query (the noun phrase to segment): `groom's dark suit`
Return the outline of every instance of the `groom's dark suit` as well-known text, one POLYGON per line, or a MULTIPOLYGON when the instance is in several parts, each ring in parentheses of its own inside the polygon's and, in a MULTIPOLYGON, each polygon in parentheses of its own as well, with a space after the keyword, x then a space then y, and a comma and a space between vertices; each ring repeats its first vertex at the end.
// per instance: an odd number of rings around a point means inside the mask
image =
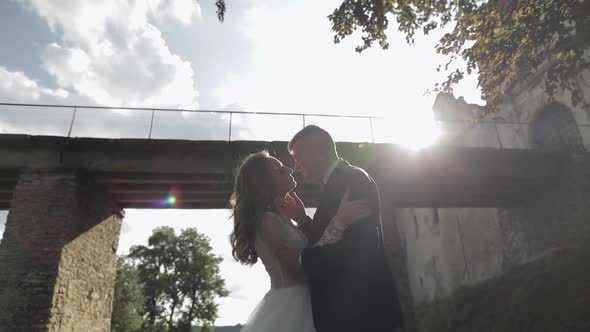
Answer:
POLYGON ((314 323, 318 332, 338 332, 351 331, 390 332, 402 327, 402 313, 392 275, 387 265, 384 251, 379 196, 376 184, 370 176, 362 169, 341 161, 331 174, 325 186, 320 202, 313 219, 309 218, 299 228, 309 237, 309 245, 302 253, 303 268, 308 280, 311 293, 314 323), (350 200, 368 199, 372 215, 348 227, 339 243, 313 247, 335 215, 346 188, 350 188, 350 200))

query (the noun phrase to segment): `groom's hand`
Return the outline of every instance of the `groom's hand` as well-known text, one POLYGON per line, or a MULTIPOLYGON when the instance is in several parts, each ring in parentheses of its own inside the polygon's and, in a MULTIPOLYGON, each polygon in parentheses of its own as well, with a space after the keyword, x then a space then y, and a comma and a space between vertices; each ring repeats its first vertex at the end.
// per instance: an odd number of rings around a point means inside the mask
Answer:
POLYGON ((298 224, 305 222, 306 218, 305 207, 303 203, 294 191, 293 192, 288 194, 284 197, 279 197, 275 198, 275 205, 278 210, 283 214, 287 216, 293 220, 298 224))
POLYGON ((371 215, 371 210, 367 199, 355 200, 349 200, 350 194, 350 189, 347 189, 340 202, 338 209, 334 218, 343 226, 349 226, 354 223, 361 220, 365 219, 371 215))

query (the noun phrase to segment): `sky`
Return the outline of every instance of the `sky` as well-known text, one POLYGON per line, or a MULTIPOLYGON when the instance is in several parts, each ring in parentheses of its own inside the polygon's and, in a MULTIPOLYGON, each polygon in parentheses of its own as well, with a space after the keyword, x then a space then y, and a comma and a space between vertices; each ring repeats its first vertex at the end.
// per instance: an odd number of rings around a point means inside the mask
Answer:
MULTIPOLYGON (((436 130, 432 120, 433 95, 425 96, 424 92, 445 76, 434 69, 446 59, 433 51, 440 33, 416 38, 416 45, 408 46, 393 24, 390 30, 390 49, 385 51, 377 47, 359 54, 353 50, 360 40, 357 34, 339 44, 334 44, 327 17, 339 4, 339 0, 251 0, 229 1, 225 21, 221 23, 216 19, 214 1, 176 0, 116 0, 110 1, 8 0, 0 2, 0 102, 216 110, 383 116, 387 117, 386 140, 410 146, 426 145, 434 139, 436 130)), ((228 236, 231 230, 230 212, 226 210, 128 210, 124 221, 118 252, 123 255, 133 244, 145 244, 153 227, 168 225, 176 228, 196 227, 211 239, 215 252, 224 259, 220 270, 232 294, 220 301, 218 325, 242 323, 270 286, 261 263, 252 268, 241 266, 231 258, 228 236)), ((146 112, 81 110, 77 116, 71 135, 98 137, 146 137, 151 115, 146 112)), ((223 114, 158 112, 155 116, 153 138, 226 139, 229 117, 223 114)), ((16 133, 64 135, 68 130, 72 110, 10 108, 0 107, 0 133, 16 133)), ((287 139, 302 126, 300 117, 282 116, 240 115, 233 119, 232 139, 287 139)), ((308 117, 307 122, 323 125, 339 140, 367 140, 369 123, 345 119, 328 123, 325 118, 308 117)), ((474 76, 455 88, 455 97, 462 96, 470 103, 482 103, 474 76)), ((3 233, 7 211, 0 211, 0 237, 3 233)))

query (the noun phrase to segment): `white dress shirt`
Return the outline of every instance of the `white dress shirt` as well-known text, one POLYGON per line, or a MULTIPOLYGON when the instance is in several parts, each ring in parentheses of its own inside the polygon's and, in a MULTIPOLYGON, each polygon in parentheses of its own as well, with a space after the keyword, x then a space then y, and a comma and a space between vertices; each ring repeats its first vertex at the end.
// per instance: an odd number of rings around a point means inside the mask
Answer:
POLYGON ((330 177, 335 169, 342 160, 343 159, 337 158, 326 171, 324 174, 324 175, 321 180, 322 184, 325 185, 326 185, 330 177))
MULTIPOLYGON (((321 246, 338 242, 341 238, 346 230, 347 226, 338 221, 336 217, 333 217, 321 237, 314 246, 321 246)), ((326 185, 335 169, 343 160, 339 158, 334 161, 326 171, 324 175, 321 180, 322 184, 326 185)))

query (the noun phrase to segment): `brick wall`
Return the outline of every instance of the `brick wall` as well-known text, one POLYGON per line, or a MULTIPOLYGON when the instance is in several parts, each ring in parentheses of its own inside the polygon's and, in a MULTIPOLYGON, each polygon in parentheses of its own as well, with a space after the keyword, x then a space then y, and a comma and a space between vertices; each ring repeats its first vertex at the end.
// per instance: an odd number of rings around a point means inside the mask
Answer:
POLYGON ((0 245, 0 331, 109 331, 116 262, 116 251, 122 218, 119 210, 111 203, 106 195, 97 190, 86 176, 75 172, 29 172, 22 175, 15 189, 3 239, 0 245))

